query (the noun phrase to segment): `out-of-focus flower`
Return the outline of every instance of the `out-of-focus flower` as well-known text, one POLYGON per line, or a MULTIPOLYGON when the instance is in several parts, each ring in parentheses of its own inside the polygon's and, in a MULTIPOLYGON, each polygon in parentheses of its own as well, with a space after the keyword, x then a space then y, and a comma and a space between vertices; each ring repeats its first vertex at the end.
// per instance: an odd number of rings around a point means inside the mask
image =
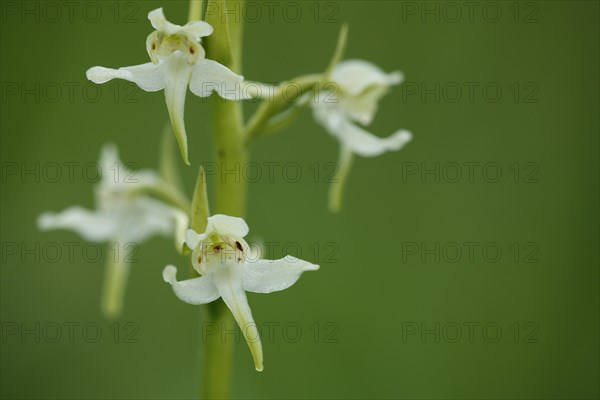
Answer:
POLYGON ((115 241, 121 243, 140 243, 155 235, 174 235, 179 243, 183 243, 183 236, 188 223, 187 213, 147 195, 144 189, 161 185, 161 178, 152 170, 131 171, 120 161, 116 146, 107 145, 102 148, 99 165, 102 178, 95 190, 96 210, 89 210, 79 206, 72 206, 58 213, 45 212, 38 218, 38 225, 41 230, 62 229, 73 230, 86 240, 97 242, 115 241))
POLYGON ((319 93, 317 101, 313 102, 313 113, 315 118, 328 132, 339 140, 341 145, 338 180, 330 189, 330 207, 334 212, 340 208, 342 187, 350 168, 353 154, 365 157, 375 157, 385 152, 399 150, 412 139, 412 134, 406 130, 400 130, 385 138, 378 137, 364 130, 360 125, 366 126, 371 123, 377 111, 379 101, 389 90, 392 85, 400 84, 403 79, 401 72, 395 72, 387 74, 370 62, 359 60, 349 60, 338 63, 331 73, 331 80, 334 88, 325 90, 319 93))
MULTIPOLYGON (((149 196, 148 190, 166 185, 157 174, 150 170, 130 171, 119 159, 116 147, 112 145, 106 145, 102 150, 99 165, 102 178, 95 191, 96 210, 89 210, 79 206, 73 206, 57 213, 46 212, 39 216, 38 225, 41 230, 68 229, 76 232, 87 241, 98 242, 114 242, 120 250, 126 250, 136 243, 140 243, 155 235, 174 235, 177 249, 182 249, 185 232, 189 220, 187 214, 181 210, 149 196)), ((103 314, 110 318, 117 318, 122 310, 126 285, 131 262, 130 252, 107 255, 104 286, 101 304, 103 314)))

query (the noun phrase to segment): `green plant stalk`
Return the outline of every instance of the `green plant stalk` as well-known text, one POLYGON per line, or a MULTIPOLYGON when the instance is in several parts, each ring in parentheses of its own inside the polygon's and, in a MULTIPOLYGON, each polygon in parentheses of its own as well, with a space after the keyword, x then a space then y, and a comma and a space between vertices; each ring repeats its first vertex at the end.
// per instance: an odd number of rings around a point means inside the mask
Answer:
MULTIPOLYGON (((232 216, 244 217, 246 209, 247 185, 240 177, 239 172, 247 162, 248 158, 244 137, 243 109, 241 103, 215 98, 214 105, 216 143, 216 156, 220 171, 235 171, 229 174, 220 174, 216 181, 215 212, 232 216)), ((207 11, 206 21, 212 25, 215 31, 207 40, 207 57, 221 63, 237 73, 241 74, 242 28, 241 16, 229 18, 225 12, 226 0, 211 0, 207 6, 213 6, 212 10, 219 10, 210 15, 207 11)), ((233 356, 233 340, 224 340, 218 335, 208 335, 204 344, 201 397, 205 399, 221 398, 230 398, 230 392, 233 356)), ((207 321, 216 324, 219 330, 234 326, 233 316, 223 301, 219 300, 208 304, 207 321)))
MULTIPOLYGON (((238 171, 227 174, 219 174, 216 184, 215 213, 241 217, 245 216, 247 189, 247 184, 240 176, 239 172, 244 166, 248 158, 243 139, 243 128, 241 104, 237 102, 226 101, 219 98, 214 103, 217 158, 220 171, 238 171)), ((202 392, 205 399, 222 398, 230 398, 231 367, 233 352, 233 340, 222 340, 221 335, 208 335, 204 347, 204 359, 202 392)), ((230 329, 234 324, 233 315, 221 299, 208 305, 207 321, 214 323, 220 331, 226 327, 230 329)))
POLYGON ((201 0, 190 0, 188 18, 189 22, 194 21, 200 20, 202 19, 202 15, 203 1, 201 0))
MULTIPOLYGON (((106 258, 105 274, 101 300, 101 311, 106 318, 113 319, 117 319, 122 313, 124 299, 130 268, 131 265, 122 260, 122 255, 118 255, 117 260, 110 256, 106 258)), ((114 246, 121 246, 122 242, 114 242, 114 246)))

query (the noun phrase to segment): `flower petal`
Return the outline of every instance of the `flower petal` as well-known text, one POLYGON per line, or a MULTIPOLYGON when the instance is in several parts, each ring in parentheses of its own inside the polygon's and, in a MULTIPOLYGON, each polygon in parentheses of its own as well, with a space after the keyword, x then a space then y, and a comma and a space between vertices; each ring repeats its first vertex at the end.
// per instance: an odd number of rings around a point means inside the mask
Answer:
POLYGON ((123 79, 134 83, 143 90, 150 92, 157 91, 163 89, 165 85, 162 67, 162 63, 157 64, 149 63, 139 65, 114 69, 96 66, 87 70, 86 75, 88 79, 97 84, 102 84, 114 79, 123 79))
POLYGON ((175 240, 175 247, 177 251, 181 252, 184 244, 186 241, 186 230, 189 224, 189 219, 188 215, 184 212, 177 209, 173 209, 175 223, 174 226, 175 232, 174 236, 175 240))
POLYGON ((192 21, 181 27, 190 34, 197 38, 205 37, 211 35, 213 32, 213 27, 208 23, 204 21, 192 21))
POLYGON ((200 242, 208 238, 214 231, 222 235, 238 238, 242 238, 248 234, 249 230, 248 226, 242 218, 233 217, 225 215, 217 214, 208 218, 208 222, 205 232, 199 233, 192 229, 188 229, 186 232, 185 241, 188 247, 193 250, 197 248, 200 242))
POLYGON ((241 238, 245 237, 249 233, 249 228, 244 219, 220 214, 216 214, 208 218, 208 224, 206 234, 215 231, 222 235, 224 235, 241 238))
POLYGON ((196 305, 209 303, 219 298, 220 295, 218 290, 211 275, 207 275, 182 281, 177 281, 176 279, 177 267, 168 264, 163 271, 163 279, 172 286, 174 292, 178 298, 187 303, 196 305))
POLYGON ((366 126, 370 124, 374 118, 378 108, 378 104, 380 100, 389 90, 389 88, 385 86, 370 86, 370 87, 356 96, 342 96, 339 100, 339 108, 353 120, 359 122, 361 125, 366 126))
POLYGON ((158 174, 151 170, 143 170, 135 171, 127 168, 127 163, 122 162, 119 155, 117 146, 112 143, 108 143, 102 147, 99 162, 101 177, 100 186, 101 190, 135 190, 147 186, 159 184, 160 178, 158 174))
POLYGON ((404 130, 400 130, 387 137, 383 138, 373 135, 350 121, 340 112, 331 112, 331 110, 323 110, 320 106, 315 109, 315 118, 325 126, 329 133, 336 137, 354 153, 366 157, 372 157, 380 155, 387 151, 395 151, 399 150, 412 139, 412 134, 408 131, 404 130))
POLYGON ((214 273, 214 281, 222 298, 231 311, 245 338, 252 354, 256 371, 263 371, 263 361, 262 346, 259 333, 251 312, 242 283, 242 273, 241 268, 237 265, 221 265, 214 273))
POLYGON ((184 110, 186 93, 193 67, 189 64, 185 55, 175 53, 164 60, 165 94, 166 102, 172 126, 180 148, 181 154, 185 163, 189 166, 187 138, 184 121, 184 110))
POLYGON ((153 236, 158 235, 169 236, 176 235, 177 214, 179 210, 173 207, 167 205, 162 202, 146 196, 139 196, 128 202, 117 202, 113 204, 109 198, 99 205, 105 215, 112 220, 116 220, 117 228, 116 235, 113 239, 126 243, 128 242, 141 243, 153 236))
POLYGON ((192 229, 189 229, 186 231, 185 242, 190 249, 195 249, 201 241, 205 239, 207 235, 197 233, 197 232, 192 229))
POLYGON ((183 28, 179 25, 174 24, 168 21, 165 16, 162 8, 158 8, 149 12, 148 17, 152 25, 156 30, 160 30, 164 32, 168 35, 172 35, 176 33, 183 28))
POLYGON ((246 263, 243 270, 243 286, 245 290, 258 293, 269 293, 286 289, 295 283, 304 271, 311 271, 318 270, 319 266, 296 258, 291 256, 286 257, 278 260, 262 260, 246 263))
POLYGON ((109 170, 110 167, 116 164, 118 165, 122 164, 118 153, 118 149, 116 145, 112 143, 108 143, 102 146, 99 162, 102 173, 104 178, 104 173, 109 170))
POLYGON ((387 74, 375 65, 369 62, 362 60, 347 60, 338 64, 332 73, 332 79, 341 86, 351 95, 357 95, 372 85, 377 85, 388 86, 401 83, 403 79, 403 74, 397 71, 387 74))
POLYGON ((207 59, 201 59, 196 64, 192 76, 190 86, 190 90, 196 95, 200 97, 209 97, 214 90, 223 98, 229 100, 242 100, 251 98, 250 94, 251 90, 245 90, 244 80, 243 76, 236 74, 223 65, 215 61, 207 59))
POLYGON ((88 241, 95 242, 101 242, 114 239, 119 227, 118 220, 102 212, 93 212, 78 206, 74 206, 66 209, 59 213, 44 213, 40 215, 37 221, 38 227, 42 230, 65 229, 72 230, 88 241))

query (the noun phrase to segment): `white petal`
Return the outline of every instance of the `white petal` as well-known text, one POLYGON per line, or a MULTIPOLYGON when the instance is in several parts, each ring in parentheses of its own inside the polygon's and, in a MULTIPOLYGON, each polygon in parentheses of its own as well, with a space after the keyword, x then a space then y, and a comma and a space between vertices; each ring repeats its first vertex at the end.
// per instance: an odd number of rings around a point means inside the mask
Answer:
POLYGON ((62 229, 72 230, 88 241, 95 242, 101 242, 114 239, 118 231, 119 221, 108 214, 101 212, 93 212, 82 208, 78 206, 73 206, 59 213, 44 213, 40 215, 37 222, 39 229, 43 230, 62 229))
POLYGON ((354 153, 366 157, 372 157, 380 155, 387 151, 395 151, 399 150, 412 139, 412 134, 408 131, 404 130, 400 130, 385 138, 377 137, 351 122, 340 113, 330 112, 323 112, 315 108, 315 116, 326 128, 329 132, 337 138, 354 153))
POLYGON ((87 70, 86 75, 88 79, 95 83, 100 84, 105 83, 113 79, 123 79, 134 83, 143 90, 150 92, 157 91, 163 89, 165 85, 162 67, 162 63, 157 64, 149 63, 128 67, 124 67, 117 69, 113 69, 102 67, 93 67, 87 70))
POLYGON ((384 72, 372 63, 362 60, 347 60, 338 64, 332 73, 332 79, 351 95, 357 95, 370 86, 375 85, 389 86, 395 84, 399 84, 403 79, 402 73, 398 71, 388 74, 384 72))
POLYGON ((385 86, 371 86, 367 89, 356 96, 341 96, 339 100, 339 108, 353 120, 358 122, 364 126, 369 125, 373 120, 378 108, 378 104, 380 100, 389 90, 389 88, 385 86))
POLYGON ((122 162, 119 156, 117 147, 114 144, 110 143, 104 145, 101 151, 99 162, 100 171, 102 177, 99 185, 96 190, 98 204, 101 204, 112 199, 116 191, 127 191, 131 192, 141 189, 146 186, 152 186, 160 183, 160 177, 155 171, 149 170, 143 170, 135 171, 127 168, 127 163, 122 162))
POLYGON ((251 98, 250 92, 253 90, 245 90, 244 80, 243 76, 236 74, 221 64, 215 61, 207 59, 202 59, 197 62, 194 68, 190 85, 190 90, 196 95, 202 97, 209 97, 215 90, 222 98, 230 100, 242 100, 251 98))
POLYGON ((151 237, 158 235, 167 236, 175 235, 176 231, 176 214, 179 210, 165 204, 152 198, 144 196, 141 196, 127 202, 121 201, 117 201, 114 205, 109 202, 102 205, 104 214, 110 214, 112 218, 117 220, 117 230, 115 240, 126 242, 142 243, 151 237))
POLYGON ((163 277, 164 281, 171 284, 174 292, 178 298, 187 303, 196 305, 209 303, 219 298, 220 295, 218 290, 211 275, 207 275, 182 281, 177 281, 176 279, 177 267, 168 264, 163 271, 163 277))
POLYGON ((227 216, 225 215, 217 214, 208 218, 208 222, 205 232, 200 234, 192 229, 188 229, 186 232, 186 243, 189 248, 196 249, 199 243, 209 237, 214 232, 227 236, 238 238, 242 238, 248 234, 249 229, 245 221, 241 218, 227 216))
POLYGON ((119 186, 117 190, 112 190, 107 186, 97 188, 96 199, 99 214, 107 221, 113 221, 114 229, 113 236, 109 239, 125 242, 141 243, 150 238, 157 235, 168 236, 175 236, 177 232, 176 227, 179 210, 156 199, 146 196, 133 195, 122 190, 127 184, 119 186))
POLYGON ((207 235, 203 234, 199 234, 195 231, 192 229, 188 229, 186 232, 185 241, 187 246, 191 249, 195 249, 201 241, 205 239, 207 235))
POLYGON ((243 268, 243 286, 245 290, 258 293, 269 293, 286 289, 295 283, 304 271, 311 271, 318 270, 320 266, 289 256, 284 258, 277 260, 262 260, 246 263, 243 268))
POLYGON ((152 25, 155 29, 160 30, 164 32, 168 35, 173 35, 183 28, 179 25, 174 24, 168 21, 164 15, 162 7, 149 12, 148 17, 152 25))
POLYGON ((165 90, 165 96, 170 118, 175 135, 177 139, 184 162, 189 166, 187 137, 184 122, 184 116, 185 98, 193 67, 189 64, 186 56, 179 53, 175 53, 164 60, 165 90))
POLYGON ((222 235, 225 235, 239 238, 243 238, 248 234, 249 230, 248 226, 244 220, 245 219, 220 214, 216 214, 208 218, 208 224, 206 233, 210 234, 210 232, 215 231, 222 235))
POLYGON ((238 265, 226 266, 222 265, 214 273, 214 281, 222 298, 231 311, 239 326, 249 347, 253 357, 256 370, 263 371, 263 361, 262 346, 259 333, 251 312, 242 283, 241 269, 238 265))
POLYGON ((184 212, 175 208, 173 211, 174 215, 175 225, 174 223, 175 235, 174 233, 176 251, 177 250, 181 252, 183 246, 186 241, 186 230, 189 224, 189 219, 188 215, 184 212))
POLYGON ((120 159, 118 149, 116 145, 112 143, 107 143, 102 147, 99 159, 99 165, 102 175, 101 184, 115 189, 115 185, 127 183, 129 187, 140 184, 140 174, 143 174, 143 180, 147 183, 152 183, 156 182, 157 176, 153 171, 132 171, 127 168, 125 163, 120 159))
POLYGON ((100 167, 102 170, 103 176, 104 178, 104 171, 108 171, 111 166, 118 165, 122 164, 118 153, 118 149, 116 145, 112 143, 107 143, 102 147, 100 156, 99 161, 100 167))
POLYGON ((197 38, 205 37, 211 35, 213 32, 213 27, 205 21, 193 21, 188 23, 182 27, 185 31, 197 38))

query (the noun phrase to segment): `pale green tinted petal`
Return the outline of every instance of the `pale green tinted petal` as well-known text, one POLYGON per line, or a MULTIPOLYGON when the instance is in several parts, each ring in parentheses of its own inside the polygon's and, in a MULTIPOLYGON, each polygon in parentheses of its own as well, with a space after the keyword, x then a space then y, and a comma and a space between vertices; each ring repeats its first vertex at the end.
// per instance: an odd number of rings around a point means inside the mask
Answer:
POLYGON ((178 298, 187 303, 196 305, 209 303, 219 298, 220 295, 218 290, 211 275, 207 275, 183 281, 177 281, 176 279, 177 267, 168 264, 163 271, 163 279, 172 286, 174 292, 178 298))
POLYGON ((242 283, 242 272, 239 265, 221 265, 214 273, 214 280, 221 296, 231 311, 245 338, 252 354, 256 371, 263 371, 263 361, 262 346, 258 330, 253 318, 242 283))
POLYGON ((329 210, 332 212, 337 212, 341 209, 344 190, 351 167, 353 158, 352 152, 346 145, 342 145, 340 149, 340 153, 338 169, 333 182, 330 184, 329 193, 329 210))
POLYGON ((206 184, 206 176, 203 167, 200 167, 199 169, 192 201, 191 218, 191 228, 198 232, 205 231, 208 225, 208 219, 210 214, 206 184))
POLYGON ((383 71, 372 63, 362 60, 346 60, 337 65, 332 74, 332 79, 351 95, 357 95, 367 88, 372 85, 378 85, 389 86, 395 84, 399 84, 403 79, 402 73, 398 71, 388 74, 383 71))
POLYGON ((162 135, 160 147, 159 162, 160 179, 165 182, 167 182, 173 187, 180 191, 183 191, 183 187, 182 178, 179 169, 179 156, 175 152, 176 139, 175 139, 170 122, 165 124, 162 135))
POLYGON ((199 234, 192 229, 188 229, 186 232, 185 241, 187 245, 190 249, 195 249, 201 241, 205 239, 207 235, 201 234, 199 234))
POLYGON ((184 121, 184 114, 185 100, 187 89, 192 71, 192 66, 189 64, 185 55, 175 53, 169 57, 164 62, 165 86, 165 94, 166 102, 174 132, 177 139, 184 162, 189 166, 187 138, 184 121))
POLYGON ((245 237, 249 233, 249 228, 244 219, 236 217, 227 216, 227 215, 216 214, 208 218, 208 222, 207 233, 214 231, 218 232, 219 234, 224 235, 241 238, 245 237))
POLYGON ((258 293, 269 293, 286 289, 295 283, 304 271, 313 271, 319 269, 319 266, 290 256, 284 258, 277 260, 261 260, 246 263, 243 268, 243 286, 245 290, 258 293))
POLYGON ((174 24, 168 21, 164 15, 162 7, 149 12, 148 17, 152 25, 155 29, 160 30, 164 32, 168 35, 173 35, 183 28, 179 25, 174 24))
POLYGON ((59 213, 44 213, 40 215, 37 221, 39 229, 44 230, 63 229, 72 230, 88 241, 99 242, 107 241, 115 238, 119 227, 119 220, 101 212, 93 212, 78 206, 73 206, 59 213))
POLYGON ((87 70, 86 75, 88 79, 95 83, 100 84, 105 83, 113 79, 123 79, 134 83, 143 90, 151 92, 160 90, 165 87, 165 83, 162 68, 162 63, 157 64, 149 63, 128 67, 124 67, 117 69, 113 69, 102 67, 93 67, 87 70))
POLYGON ((177 251, 181 251, 186 241, 186 230, 189 224, 189 219, 188 215, 184 212, 175 208, 173 211, 174 215, 175 225, 174 223, 175 232, 174 236, 175 240, 175 246, 177 251))
POLYGON ((215 90, 222 98, 230 100, 242 100, 251 98, 252 90, 245 90, 244 80, 243 76, 238 75, 233 72, 223 65, 215 61, 207 59, 202 59, 196 63, 192 76, 190 86, 190 90, 196 95, 202 97, 209 97, 215 90))
POLYGON ((188 23, 182 27, 185 31, 197 38, 205 37, 211 35, 213 32, 213 27, 205 21, 193 21, 188 23))
POLYGON ((319 107, 315 109, 315 116, 333 136, 337 137, 343 145, 347 146, 353 153, 366 157, 370 157, 377 156, 387 151, 394 151, 399 150, 412 139, 412 134, 408 131, 404 130, 400 130, 385 138, 377 137, 351 122, 340 113, 322 109, 319 107))

